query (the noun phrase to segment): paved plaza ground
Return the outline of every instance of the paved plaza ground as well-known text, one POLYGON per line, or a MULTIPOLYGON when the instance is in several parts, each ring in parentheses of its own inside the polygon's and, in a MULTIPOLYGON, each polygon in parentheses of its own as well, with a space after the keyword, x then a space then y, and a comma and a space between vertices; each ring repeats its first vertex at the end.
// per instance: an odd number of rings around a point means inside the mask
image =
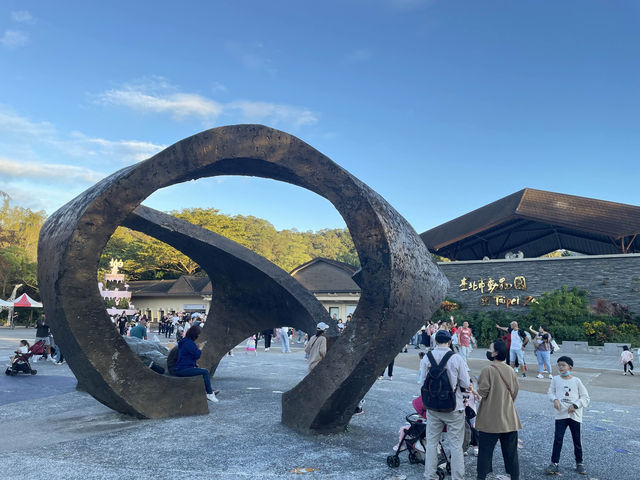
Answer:
MULTIPOLYGON (((36 362, 37 376, 0 377, 0 418, 3 446, 0 450, 0 478, 7 479, 21 477, 57 479, 167 479, 178 478, 201 479, 288 478, 347 479, 422 479, 423 466, 408 464, 406 453, 401 456, 401 466, 396 469, 388 468, 385 459, 392 451, 405 415, 411 412, 411 401, 419 392, 417 381, 418 355, 413 348, 397 357, 393 381, 378 380, 365 398, 365 414, 353 418, 347 432, 328 436, 302 436, 280 424, 280 396, 303 377, 307 370, 301 346, 294 345, 292 354, 281 354, 277 344, 266 354, 260 342, 258 356, 246 356, 242 347, 236 348, 234 356, 223 359, 213 381, 215 388, 221 390, 219 403, 210 405, 210 413, 204 416, 158 420, 137 420, 114 412, 84 393, 75 390, 75 379, 66 364, 59 367, 50 362, 36 362), (313 472, 299 474, 291 471, 309 467, 313 472)), ((611 480, 636 480, 640 478, 640 377, 623 376, 616 357, 582 354, 572 355, 576 363, 575 374, 582 379, 591 394, 592 404, 584 415, 583 440, 588 479, 611 480)), ((520 393, 516 403, 524 428, 521 433, 523 444, 519 451, 522 480, 548 478, 541 472, 550 460, 553 432, 553 409, 545 394, 549 381, 536 379, 534 371, 526 378, 520 378, 520 393)), ((34 329, 0 329, 0 357, 5 361, 22 337, 33 342, 34 329)), ((571 440, 567 431, 561 462, 564 478, 586 478, 573 472, 571 440)), ((470 368, 475 376, 485 364, 483 349, 473 352, 470 368)), ((494 479, 505 473, 498 447, 494 461, 494 479)), ((466 479, 475 479, 475 456, 466 458, 466 479)), ((528 362, 534 363, 534 355, 528 352, 528 362)))

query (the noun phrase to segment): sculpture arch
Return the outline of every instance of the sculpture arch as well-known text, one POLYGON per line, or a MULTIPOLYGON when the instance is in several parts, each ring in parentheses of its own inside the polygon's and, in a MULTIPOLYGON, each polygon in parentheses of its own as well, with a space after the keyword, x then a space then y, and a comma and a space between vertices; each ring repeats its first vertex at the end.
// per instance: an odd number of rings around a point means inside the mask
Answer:
POLYGON ((95 275, 101 252, 117 226, 131 220, 130 216, 146 197, 158 189, 188 180, 219 175, 247 175, 275 179, 302 187, 321 195, 334 205, 347 224, 361 261, 357 281, 363 292, 351 326, 335 341, 322 362, 294 388, 283 395, 282 422, 302 432, 340 432, 348 422, 356 405, 375 381, 379 373, 400 350, 406 341, 437 309, 446 291, 446 280, 431 260, 429 252, 412 227, 379 195, 321 153, 289 134, 260 125, 235 125, 208 130, 178 142, 145 161, 123 169, 104 179, 55 212, 46 222, 41 231, 39 247, 39 279, 43 302, 53 330, 78 381, 98 400, 121 412, 148 418, 207 413, 207 406, 200 378, 180 379, 160 376, 143 367, 110 324, 96 285, 95 275), (168 392, 160 399, 156 391, 168 392))

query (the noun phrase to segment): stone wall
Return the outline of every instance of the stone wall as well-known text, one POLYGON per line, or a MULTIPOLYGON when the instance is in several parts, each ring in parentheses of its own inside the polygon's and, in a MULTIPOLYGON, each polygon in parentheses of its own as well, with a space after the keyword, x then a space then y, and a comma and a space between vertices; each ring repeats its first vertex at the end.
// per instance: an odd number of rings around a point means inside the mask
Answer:
POLYGON ((633 312, 640 313, 640 254, 577 256, 571 257, 476 261, 441 262, 437 264, 450 282, 447 297, 462 302, 467 310, 487 310, 506 309, 515 313, 526 313, 531 299, 564 286, 571 287, 575 286, 588 290, 590 302, 594 303, 599 298, 628 305, 633 312))

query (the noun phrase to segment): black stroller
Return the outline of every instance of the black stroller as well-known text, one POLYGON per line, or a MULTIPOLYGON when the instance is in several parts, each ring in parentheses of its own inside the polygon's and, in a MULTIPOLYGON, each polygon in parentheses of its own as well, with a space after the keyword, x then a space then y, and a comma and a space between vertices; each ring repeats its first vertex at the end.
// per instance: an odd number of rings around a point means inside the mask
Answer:
MULTIPOLYGON (((411 464, 425 464, 426 438, 426 416, 427 412, 423 405, 420 397, 416 397, 412 403, 416 411, 422 413, 414 413, 406 416, 406 420, 409 424, 409 427, 404 429, 399 442, 397 450, 394 454, 387 457, 387 465, 392 468, 397 468, 400 464, 399 453, 406 449, 408 452, 408 459, 411 464)), ((438 453, 437 466, 437 474, 439 480, 443 480, 451 471, 450 461, 445 452, 441 442, 439 442, 437 449, 438 453)), ((463 446, 463 451, 467 450, 471 441, 472 433, 470 422, 472 410, 468 407, 465 411, 465 428, 463 446)), ((442 431, 446 432, 446 428, 442 431)))

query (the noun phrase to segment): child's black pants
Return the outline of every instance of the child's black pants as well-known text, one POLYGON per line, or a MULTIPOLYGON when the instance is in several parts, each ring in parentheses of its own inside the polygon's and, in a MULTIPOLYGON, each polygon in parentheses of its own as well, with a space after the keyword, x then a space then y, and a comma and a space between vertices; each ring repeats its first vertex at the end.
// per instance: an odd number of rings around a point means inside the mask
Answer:
POLYGON ((633 365, 632 361, 630 361, 624 364, 624 372, 627 372, 627 368, 629 368, 630 371, 633 371, 633 365))
POLYGON ((555 431, 552 455, 552 463, 559 463, 563 442, 565 432, 567 427, 570 429, 573 442, 575 459, 577 464, 582 463, 583 459, 582 450, 580 429, 581 427, 581 423, 569 418, 564 419, 559 419, 555 420, 555 431))

